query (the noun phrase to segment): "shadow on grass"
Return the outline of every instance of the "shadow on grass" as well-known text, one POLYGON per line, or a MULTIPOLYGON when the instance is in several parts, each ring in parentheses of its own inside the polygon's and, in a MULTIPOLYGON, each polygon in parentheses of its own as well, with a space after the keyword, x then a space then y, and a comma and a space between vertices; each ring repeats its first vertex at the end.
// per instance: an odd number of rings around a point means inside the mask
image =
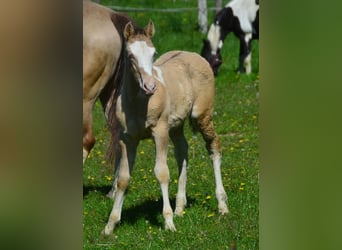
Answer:
MULTIPOLYGON (((158 217, 162 216, 163 200, 161 196, 157 200, 153 199, 147 199, 138 204, 132 206, 128 208, 123 207, 122 213, 121 222, 126 224, 127 223, 133 225, 138 221, 142 219, 147 220, 151 224, 158 227, 164 227, 164 219, 158 219, 158 217)), ((96 191, 105 197, 110 190, 112 186, 83 186, 83 199, 90 193, 88 192, 96 191)), ((195 199, 187 197, 187 207, 189 207, 195 203, 195 199)), ((175 198, 170 199, 171 206, 174 211, 175 205, 175 198)), ((130 191, 128 189, 126 195, 129 195, 130 191)), ((110 210, 108 210, 107 214, 110 215, 110 210)), ((107 198, 108 200, 111 198, 107 198)))

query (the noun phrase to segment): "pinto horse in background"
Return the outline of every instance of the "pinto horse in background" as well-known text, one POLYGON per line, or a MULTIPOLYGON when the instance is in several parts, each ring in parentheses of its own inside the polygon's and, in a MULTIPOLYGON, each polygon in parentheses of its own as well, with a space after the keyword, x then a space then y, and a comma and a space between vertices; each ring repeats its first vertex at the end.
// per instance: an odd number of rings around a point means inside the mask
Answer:
POLYGON ((210 64, 215 75, 217 75, 218 70, 222 63, 221 50, 224 40, 229 33, 233 32, 239 40, 240 42, 239 62, 238 71, 241 72, 251 73, 251 41, 254 39, 259 39, 259 0, 232 0, 220 11, 216 15, 214 21, 211 25, 207 35, 207 39, 203 40, 203 46, 201 54, 210 64))
POLYGON ((221 149, 218 135, 214 132, 213 119, 214 93, 215 89, 213 73, 208 63, 199 54, 182 51, 174 51, 163 54, 153 65, 153 61, 156 50, 152 43, 151 38, 154 34, 154 25, 151 21, 144 29, 138 28, 131 23, 127 24, 124 30, 123 82, 120 89, 115 109, 109 111, 116 114, 120 135, 118 139, 119 149, 115 164, 115 176, 113 187, 114 204, 107 224, 102 233, 110 236, 116 224, 120 221, 125 192, 128 186, 136 155, 137 148, 140 141, 146 138, 153 138, 156 150, 154 173, 160 184, 163 200, 163 214, 165 221, 165 228, 176 232, 173 220, 173 211, 170 204, 168 189, 170 178, 167 160, 168 137, 170 137, 175 147, 175 155, 179 170, 178 192, 176 198, 176 205, 175 214, 182 216, 186 203, 186 186, 188 155, 188 147, 183 130, 185 120, 189 117, 193 128, 200 131, 206 143, 207 150, 212 160, 216 185, 216 196, 220 213, 225 214, 229 212, 226 204, 227 196, 222 183, 221 170, 221 149))
MULTIPOLYGON (((122 74, 120 66, 120 60, 122 60, 122 32, 124 27, 131 19, 127 16, 100 5, 87 1, 83 1, 83 165, 95 142, 95 138, 93 132, 93 110, 96 100, 100 99, 107 120, 110 119, 108 111, 111 105, 115 105, 114 101, 118 86, 121 81, 122 74)), ((112 134, 117 131, 112 127, 111 123, 107 123, 112 134)))

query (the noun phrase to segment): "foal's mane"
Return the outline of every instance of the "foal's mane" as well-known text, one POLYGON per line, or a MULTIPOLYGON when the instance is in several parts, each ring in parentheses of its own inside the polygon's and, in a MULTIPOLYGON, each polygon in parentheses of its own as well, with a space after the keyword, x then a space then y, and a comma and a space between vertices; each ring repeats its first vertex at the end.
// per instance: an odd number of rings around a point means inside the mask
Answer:
POLYGON ((118 139, 120 132, 120 128, 117 121, 116 116, 116 102, 122 85, 123 79, 123 66, 124 62, 123 58, 125 46, 125 40, 123 36, 123 32, 125 27, 128 22, 132 23, 135 28, 136 26, 135 22, 127 15, 122 13, 115 12, 111 14, 111 19, 115 28, 119 34, 121 42, 121 49, 119 58, 113 75, 109 82, 105 87, 100 96, 100 99, 104 107, 106 107, 107 103, 109 104, 108 111, 107 123, 111 134, 111 139, 107 149, 106 157, 107 163, 113 163, 118 147, 118 139))

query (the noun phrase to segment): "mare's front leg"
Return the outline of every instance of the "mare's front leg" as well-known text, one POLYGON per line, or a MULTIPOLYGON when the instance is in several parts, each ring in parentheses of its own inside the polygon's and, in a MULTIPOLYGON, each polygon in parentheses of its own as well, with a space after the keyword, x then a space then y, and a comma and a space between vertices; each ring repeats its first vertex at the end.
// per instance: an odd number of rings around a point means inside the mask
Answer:
POLYGON ((161 189, 163 198, 163 214, 165 221, 165 228, 172 231, 176 231, 173 221, 173 212, 170 203, 169 198, 168 187, 170 178, 169 171, 167 164, 167 158, 168 136, 168 126, 167 122, 159 122, 157 126, 152 129, 152 134, 154 138, 156 150, 156 159, 154 171, 157 178, 160 184, 161 189))
POLYGON ((121 155, 120 160, 116 161, 117 166, 115 168, 117 173, 117 177, 115 177, 116 187, 115 197, 113 207, 108 220, 107 224, 102 232, 105 235, 110 235, 113 231, 116 224, 120 221, 125 192, 128 186, 130 179, 130 174, 132 170, 136 154, 136 150, 138 145, 138 141, 129 140, 125 138, 120 141, 120 145, 121 155))
POLYGON ((94 105, 93 101, 89 101, 87 102, 83 102, 83 166, 89 154, 95 143, 95 138, 93 132, 93 113, 92 115, 94 105))
POLYGON ((242 34, 239 38, 240 40, 240 44, 239 63, 239 72, 246 72, 246 74, 250 74, 252 69, 251 68, 251 49, 252 33, 247 33, 243 35, 242 34))
POLYGON ((179 216, 183 216, 184 209, 186 205, 187 202, 186 197, 186 186, 187 174, 188 152, 188 145, 183 132, 183 126, 180 127, 171 131, 170 132, 170 137, 174 145, 174 151, 177 162, 179 173, 178 186, 178 190, 176 199, 176 203, 175 214, 179 216))

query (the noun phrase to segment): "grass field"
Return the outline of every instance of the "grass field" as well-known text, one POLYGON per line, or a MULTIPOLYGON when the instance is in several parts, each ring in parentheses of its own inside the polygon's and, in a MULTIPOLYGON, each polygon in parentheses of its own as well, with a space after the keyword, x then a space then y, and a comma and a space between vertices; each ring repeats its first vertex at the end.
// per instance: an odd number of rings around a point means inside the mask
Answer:
MULTIPOLYGON (((187 195, 188 205, 183 218, 175 217, 174 222, 178 232, 165 231, 163 222, 161 191, 153 172, 155 151, 152 140, 147 140, 140 143, 134 170, 123 208, 121 223, 114 230, 114 234, 106 239, 100 234, 106 223, 113 204, 105 195, 110 189, 112 183, 113 169, 107 166, 104 160, 108 138, 108 133, 99 102, 94 109, 96 144, 85 164, 83 178, 84 191, 83 204, 83 249, 229 249, 233 243, 239 249, 259 249, 259 232, 258 228, 259 210, 258 204, 259 190, 258 129, 258 93, 259 84, 258 41, 253 41, 252 66, 253 73, 249 76, 235 73, 238 63, 238 41, 232 34, 226 38, 222 51, 223 64, 216 79, 216 90, 214 124, 221 141, 223 153, 222 164, 223 183, 228 196, 228 206, 230 213, 226 216, 219 216, 215 194, 215 185, 211 163, 200 134, 193 134, 187 124, 185 130, 189 145, 189 165, 187 187, 187 195)), ((155 23, 156 33, 153 41, 159 55, 171 50, 201 51, 203 35, 197 30, 197 13, 192 11, 178 13, 132 12, 127 13, 141 26, 145 26, 150 18, 155 23)), ((100 1, 105 5, 162 8, 197 7, 197 1, 172 0, 156 1, 139 0, 129 1, 100 1)), ((173 146, 170 141, 168 163, 171 175, 170 188, 169 192, 173 207, 177 188, 177 166, 173 154, 173 146)), ((209 12, 209 21, 213 20, 213 13, 209 12)), ((208 1, 208 5, 214 7, 214 1, 208 1)))

